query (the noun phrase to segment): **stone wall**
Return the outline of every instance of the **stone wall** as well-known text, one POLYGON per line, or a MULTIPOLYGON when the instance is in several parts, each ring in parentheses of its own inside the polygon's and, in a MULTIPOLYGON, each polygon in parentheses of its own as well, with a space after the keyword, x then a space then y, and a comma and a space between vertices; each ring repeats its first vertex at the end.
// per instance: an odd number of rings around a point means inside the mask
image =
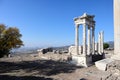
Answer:
MULTIPOLYGON (((69 53, 70 55, 74 55, 76 53, 75 49, 76 51, 75 46, 70 46, 69 49, 69 53)), ((83 50, 82 52, 82 46, 79 46, 79 54, 82 54, 83 50)))

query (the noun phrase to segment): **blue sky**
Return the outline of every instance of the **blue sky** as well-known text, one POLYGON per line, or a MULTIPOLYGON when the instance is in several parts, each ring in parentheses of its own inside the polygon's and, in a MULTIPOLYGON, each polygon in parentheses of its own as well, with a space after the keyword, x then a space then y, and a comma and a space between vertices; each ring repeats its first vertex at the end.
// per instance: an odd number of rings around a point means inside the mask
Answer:
MULTIPOLYGON (((95 17, 96 25, 95 32, 96 42, 98 37, 98 32, 102 30, 104 31, 104 38, 105 42, 108 41, 113 41, 113 17, 113 0, 0 0, 0 23, 4 24, 8 26, 18 27, 20 29, 20 33, 24 36, 22 36, 23 43, 24 41, 25 46, 33 47, 54 46, 62 46, 67 45, 74 44, 75 30, 74 27, 75 29, 73 18, 76 17, 80 16, 85 12, 88 14, 95 15, 95 17)), ((82 29, 81 25, 79 30, 80 34, 80 45, 82 42, 82 29)))

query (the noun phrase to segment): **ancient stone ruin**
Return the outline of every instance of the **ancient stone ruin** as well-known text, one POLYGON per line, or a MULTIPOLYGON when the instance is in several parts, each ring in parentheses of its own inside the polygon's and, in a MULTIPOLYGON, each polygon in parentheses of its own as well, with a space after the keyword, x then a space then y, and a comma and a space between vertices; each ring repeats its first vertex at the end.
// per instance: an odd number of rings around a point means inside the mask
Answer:
POLYGON ((54 50, 51 48, 44 48, 36 50, 38 51, 38 54, 44 54, 48 52, 52 52, 54 50))
MULTIPOLYGON (((120 75, 119 71, 120 73, 120 65, 119 67, 120 61, 119 62, 120 58, 120 0, 115 0, 113 1, 114 3, 114 7, 113 5, 114 9, 114 54, 110 57, 112 58, 105 59, 95 62, 96 66, 98 69, 106 71, 107 69, 107 71, 110 70, 112 75, 115 74, 119 74, 119 77, 120 75)), ((116 80, 120 80, 120 78, 118 79, 113 79, 116 80)), ((111 80, 113 80, 112 78, 111 80)))
POLYGON ((103 41, 104 43, 103 36, 103 31, 99 33, 98 38, 98 43, 95 44, 95 24, 94 17, 96 16, 92 15, 89 15, 85 13, 81 16, 76 18, 74 18, 75 26, 75 46, 70 46, 69 49, 69 54, 71 55, 72 59, 72 63, 73 63, 80 66, 87 67, 91 65, 93 59, 92 59, 94 55, 103 55, 104 51, 103 50, 103 41), (80 45, 79 47, 79 26, 82 25, 83 25, 83 45, 80 45), (92 31, 92 35, 91 33, 92 31))

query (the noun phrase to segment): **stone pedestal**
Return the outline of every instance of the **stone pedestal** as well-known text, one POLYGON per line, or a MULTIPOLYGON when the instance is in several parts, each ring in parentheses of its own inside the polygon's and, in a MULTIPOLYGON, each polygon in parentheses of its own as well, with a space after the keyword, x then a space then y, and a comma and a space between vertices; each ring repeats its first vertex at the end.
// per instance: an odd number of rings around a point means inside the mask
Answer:
POLYGON ((72 61, 71 62, 76 65, 79 66, 84 67, 88 67, 92 65, 92 57, 90 56, 85 56, 79 55, 81 56, 76 55, 72 55, 72 61))
POLYGON ((108 58, 106 59, 105 59, 95 62, 96 67, 100 70, 106 71, 107 67, 107 65, 114 61, 113 59, 108 58))

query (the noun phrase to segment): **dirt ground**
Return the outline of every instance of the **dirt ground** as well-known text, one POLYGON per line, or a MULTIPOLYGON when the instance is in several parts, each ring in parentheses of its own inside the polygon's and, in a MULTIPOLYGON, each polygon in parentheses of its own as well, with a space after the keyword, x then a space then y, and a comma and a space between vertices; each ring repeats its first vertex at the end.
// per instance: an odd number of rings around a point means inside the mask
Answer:
MULTIPOLYGON (((56 60, 52 60, 42 59, 41 57, 34 54, 26 54, 22 55, 18 55, 8 58, 1 58, 0 61, 0 80, 103 80, 103 78, 110 75, 109 73, 103 71, 99 71, 95 66, 96 65, 91 66, 87 68, 84 68, 76 66, 65 61, 56 60)), ((53 57, 55 56, 53 55, 52 55, 53 57)), ((58 57, 60 56, 59 54, 58 57)))

